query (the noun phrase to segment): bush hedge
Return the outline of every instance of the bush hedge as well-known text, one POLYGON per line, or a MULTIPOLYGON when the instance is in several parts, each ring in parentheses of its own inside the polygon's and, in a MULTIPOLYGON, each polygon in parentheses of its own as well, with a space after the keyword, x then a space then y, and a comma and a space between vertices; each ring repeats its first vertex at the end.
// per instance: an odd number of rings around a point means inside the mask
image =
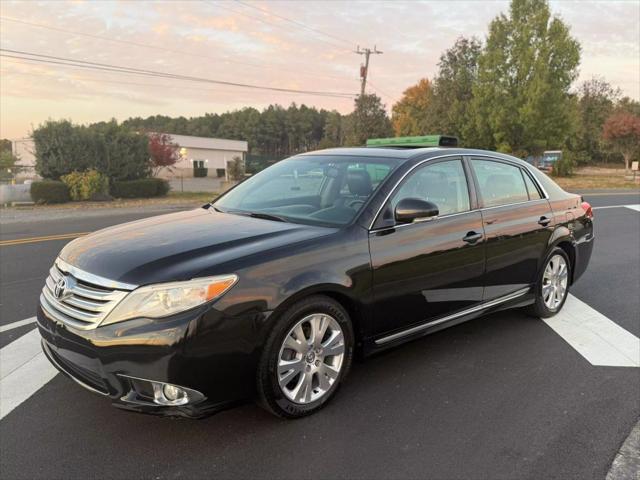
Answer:
POLYGON ((114 182, 111 189, 111 195, 117 198, 146 198, 164 196, 168 193, 170 187, 167 181, 159 178, 147 178, 137 180, 114 182))
POLYGON ((69 189, 66 184, 60 181, 55 181, 45 180, 45 181, 32 182, 30 191, 32 199, 35 203, 62 203, 70 201, 70 196, 69 189))

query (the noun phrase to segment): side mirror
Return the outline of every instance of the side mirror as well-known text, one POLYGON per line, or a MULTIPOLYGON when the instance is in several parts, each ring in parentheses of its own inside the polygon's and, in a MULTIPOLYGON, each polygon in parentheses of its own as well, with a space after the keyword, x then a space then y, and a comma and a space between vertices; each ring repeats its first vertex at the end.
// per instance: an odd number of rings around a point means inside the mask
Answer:
POLYGON ((437 205, 431 202, 422 200, 415 198, 405 198, 396 205, 394 214, 395 216, 395 220, 399 223, 410 223, 418 221, 425 221, 433 219, 437 217, 439 213, 439 210, 437 205))

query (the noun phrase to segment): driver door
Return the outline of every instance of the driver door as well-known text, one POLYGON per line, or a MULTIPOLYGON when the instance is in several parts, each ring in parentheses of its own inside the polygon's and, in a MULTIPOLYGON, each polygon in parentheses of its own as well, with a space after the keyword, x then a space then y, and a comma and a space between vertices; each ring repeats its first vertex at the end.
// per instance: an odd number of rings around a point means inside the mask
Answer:
POLYGON ((440 212, 437 218, 409 224, 401 224, 372 230, 369 237, 371 258, 373 268, 374 326, 376 334, 390 333, 403 330, 479 304, 483 298, 483 278, 485 266, 485 250, 483 224, 480 212, 472 208, 468 181, 461 157, 428 163, 415 169, 403 180, 382 211, 383 218, 392 218, 395 205, 404 198, 416 198, 436 203, 440 212))

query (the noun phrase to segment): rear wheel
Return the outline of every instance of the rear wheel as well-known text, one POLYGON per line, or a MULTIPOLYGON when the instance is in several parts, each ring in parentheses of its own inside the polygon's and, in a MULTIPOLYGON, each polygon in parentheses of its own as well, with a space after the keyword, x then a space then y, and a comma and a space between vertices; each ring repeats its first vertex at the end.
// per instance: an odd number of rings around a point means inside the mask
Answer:
POLYGON ((353 354, 353 334, 349 316, 342 306, 330 298, 322 296, 314 296, 292 305, 277 321, 274 329, 266 343, 258 370, 258 391, 262 405, 277 415, 292 418, 308 415, 320 409, 335 393, 340 383, 349 370, 353 354))
POLYGON ((571 271, 571 266, 569 258, 564 250, 556 247, 548 255, 536 286, 536 293, 535 302, 529 309, 529 313, 535 316, 543 318, 548 318, 553 316, 561 310, 566 300, 569 290, 569 282, 571 271))

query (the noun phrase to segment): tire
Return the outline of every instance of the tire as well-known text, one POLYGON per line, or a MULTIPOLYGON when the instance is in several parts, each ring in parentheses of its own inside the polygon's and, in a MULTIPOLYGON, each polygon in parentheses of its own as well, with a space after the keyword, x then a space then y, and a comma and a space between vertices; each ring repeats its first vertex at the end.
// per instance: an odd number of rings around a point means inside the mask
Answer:
POLYGON ((548 253, 538 277, 535 287, 535 302, 526 310, 530 315, 541 318, 549 318, 557 314, 562 308, 569 293, 571 273, 571 263, 569 258, 565 251, 559 247, 555 247, 548 253), (554 278, 553 270, 557 264, 561 272, 554 278), (560 296, 559 300, 555 296, 557 291, 560 296), (549 291, 552 291, 551 300, 549 296, 549 291), (551 272, 551 280, 548 279, 551 272))
POLYGON ((257 376, 257 388, 260 405, 277 416, 288 418, 297 418, 309 415, 321 409, 335 394, 350 368, 353 359, 354 343, 353 329, 348 313, 339 303, 330 298, 318 294, 296 302, 280 315, 266 341, 258 367, 257 376))

